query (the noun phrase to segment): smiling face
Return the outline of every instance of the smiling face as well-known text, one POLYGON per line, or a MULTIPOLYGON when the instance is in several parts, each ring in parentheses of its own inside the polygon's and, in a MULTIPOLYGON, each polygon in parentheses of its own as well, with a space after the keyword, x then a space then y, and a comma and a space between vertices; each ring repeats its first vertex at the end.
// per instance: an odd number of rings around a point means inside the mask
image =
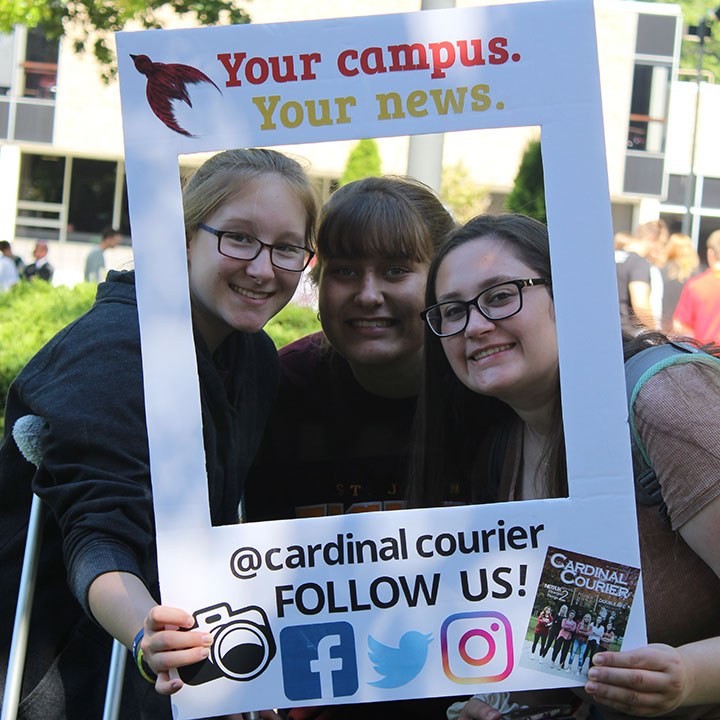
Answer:
MULTIPOLYGON (((558 355, 554 309, 551 296, 546 286, 523 288, 523 307, 516 315, 502 320, 491 321, 483 317, 476 308, 472 308, 466 329, 457 335, 442 339, 442 345, 451 368, 461 382, 474 392, 498 398, 517 411, 541 408, 552 403, 557 391, 558 371, 558 355)), ((484 236, 464 243, 448 253, 439 268, 435 286, 437 302, 448 300, 469 300, 488 287, 509 280, 535 278, 539 273, 517 257, 511 242, 492 236, 484 236)))
POLYGON ((400 368, 409 363, 419 363, 423 342, 423 326, 419 314, 424 304, 424 292, 428 265, 405 258, 390 258, 377 255, 356 258, 331 258, 324 264, 319 283, 319 307, 323 330, 334 349, 348 361, 351 367, 396 366, 400 368))
MULTIPOLYGON (((233 331, 257 332, 289 302, 297 286, 302 273, 280 270, 271 264, 268 248, 264 248, 254 260, 247 261, 227 257, 219 254, 217 236, 199 228, 188 241, 188 263, 193 320, 212 351, 233 331)), ((267 173, 243 185, 242 189, 205 219, 204 223, 216 229, 248 234, 270 245, 284 244, 305 245, 307 214, 298 196, 279 174, 267 173)))

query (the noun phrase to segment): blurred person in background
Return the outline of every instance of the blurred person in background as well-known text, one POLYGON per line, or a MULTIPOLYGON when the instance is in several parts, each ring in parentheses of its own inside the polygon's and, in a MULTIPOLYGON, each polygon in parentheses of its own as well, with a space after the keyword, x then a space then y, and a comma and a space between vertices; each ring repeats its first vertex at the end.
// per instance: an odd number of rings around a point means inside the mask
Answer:
POLYGON ((5 241, 0 241, 0 292, 4 292, 17 283, 19 278, 18 271, 11 252, 9 242, 5 241))
POLYGON ((93 282, 98 283, 104 280, 106 273, 104 251, 107 249, 116 247, 121 241, 122 237, 118 230, 111 227, 106 227, 102 233, 100 242, 98 246, 90 251, 86 259, 84 274, 84 278, 85 282, 93 282))
POLYGON ((711 233, 707 241, 707 257, 708 269, 699 275, 688 280, 683 288, 673 316, 673 327, 677 333, 690 335, 701 343, 720 342, 720 230, 711 233))
POLYGON ((682 289, 688 279, 696 273, 700 263, 698 255, 689 236, 674 232, 669 238, 665 253, 665 260, 661 270, 663 281, 663 289, 661 327, 662 332, 667 333, 673 331, 673 315, 679 300, 682 289))
POLYGON ((0 242, 0 254, 11 259, 15 265, 19 277, 24 276, 25 264, 21 258, 13 253, 10 243, 4 240, 0 242))
POLYGON ((663 276, 661 270, 666 261, 666 253, 670 233, 667 224, 661 220, 654 220, 643 223, 636 228, 634 236, 638 248, 637 252, 648 260, 650 267, 650 303, 653 319, 653 325, 647 327, 650 329, 657 329, 661 321, 663 296, 664 292, 663 285, 663 276))
POLYGON ((48 244, 44 241, 38 241, 34 249, 33 254, 35 262, 29 265, 25 269, 25 278, 29 280, 33 280, 37 278, 48 282, 52 282, 54 272, 54 268, 50 263, 48 259, 48 244))
POLYGON ((651 287, 650 282, 650 262, 646 259, 647 249, 647 243, 627 233, 616 233, 615 238, 615 257, 622 332, 632 335, 637 335, 644 327, 655 328, 655 323, 650 302, 651 287))

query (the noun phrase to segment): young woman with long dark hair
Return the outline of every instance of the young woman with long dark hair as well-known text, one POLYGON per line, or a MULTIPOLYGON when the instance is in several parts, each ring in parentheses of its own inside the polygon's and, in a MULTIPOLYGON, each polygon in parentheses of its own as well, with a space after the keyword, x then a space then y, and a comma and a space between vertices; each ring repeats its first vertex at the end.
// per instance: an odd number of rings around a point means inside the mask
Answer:
MULTIPOLYGON (((414 480, 410 492, 416 505, 435 505, 448 494, 448 485, 464 475, 472 480, 467 502, 488 502, 566 496, 567 489, 552 278, 547 230, 543 224, 522 216, 479 216, 454 233, 436 256, 428 273, 424 383, 421 391, 414 480), (498 432, 506 433, 505 454, 488 468, 488 458, 498 432)), ((645 383, 635 404, 636 425, 660 481, 669 517, 663 518, 652 506, 638 506, 639 526, 649 646, 626 652, 597 652, 585 688, 607 718, 617 711, 634 715, 662 715, 673 712, 687 718, 717 712, 720 701, 720 612, 720 437, 716 414, 720 399, 720 373, 713 361, 680 364, 663 369, 645 383)), ((492 719, 499 713, 477 699, 468 704, 461 717, 492 719)), ((663 337, 641 337, 626 346, 627 356, 663 337)))
MULTIPOLYGON (((456 224, 433 191, 418 181, 397 176, 368 177, 337 189, 323 209, 318 230, 317 259, 312 275, 317 285, 322 331, 296 341, 280 350, 281 386, 245 503, 250 519, 304 517, 403 508, 412 425, 420 383, 424 327, 419 315, 423 307, 426 276, 433 254, 456 224)), ((416 700, 292 710, 292 718, 324 717, 389 719, 394 717, 433 718, 443 715, 446 700, 416 700)))

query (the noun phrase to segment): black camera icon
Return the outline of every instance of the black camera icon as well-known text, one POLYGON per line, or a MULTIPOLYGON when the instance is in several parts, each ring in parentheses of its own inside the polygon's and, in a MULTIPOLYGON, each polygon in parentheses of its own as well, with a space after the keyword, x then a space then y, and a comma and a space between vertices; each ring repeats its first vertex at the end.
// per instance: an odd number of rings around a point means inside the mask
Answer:
POLYGON ((252 680, 263 672, 276 654, 276 646, 265 611, 257 606, 248 606, 234 612, 226 602, 194 612, 195 624, 191 630, 200 628, 213 635, 213 641, 208 658, 195 664, 179 668, 178 672, 182 680, 190 685, 198 685, 222 677, 240 681, 252 680))

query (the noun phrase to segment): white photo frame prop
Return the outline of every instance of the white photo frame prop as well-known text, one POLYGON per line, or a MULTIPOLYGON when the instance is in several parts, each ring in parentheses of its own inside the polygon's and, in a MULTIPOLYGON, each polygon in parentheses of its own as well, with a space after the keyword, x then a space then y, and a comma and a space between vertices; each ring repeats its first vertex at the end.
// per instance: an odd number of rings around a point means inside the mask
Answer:
POLYGON ((581 602, 617 622, 626 649, 645 644, 642 590, 632 593, 640 563, 621 356, 593 10, 591 0, 550 1, 309 22, 124 33, 117 35, 130 213, 133 233, 159 566, 163 603, 191 611, 215 636, 212 654, 199 674, 172 699, 178 719, 274 707, 347 703, 580 684, 584 681, 527 661, 535 603, 581 602), (210 527, 199 399, 189 301, 178 155, 221 149, 530 125, 541 127, 559 345, 570 498, 466 507, 403 511, 219 527, 210 527), (150 81, 130 56, 148 56, 148 63, 178 63, 203 72, 207 79, 188 86, 193 108, 174 102, 175 120, 154 114, 145 91, 150 81))

